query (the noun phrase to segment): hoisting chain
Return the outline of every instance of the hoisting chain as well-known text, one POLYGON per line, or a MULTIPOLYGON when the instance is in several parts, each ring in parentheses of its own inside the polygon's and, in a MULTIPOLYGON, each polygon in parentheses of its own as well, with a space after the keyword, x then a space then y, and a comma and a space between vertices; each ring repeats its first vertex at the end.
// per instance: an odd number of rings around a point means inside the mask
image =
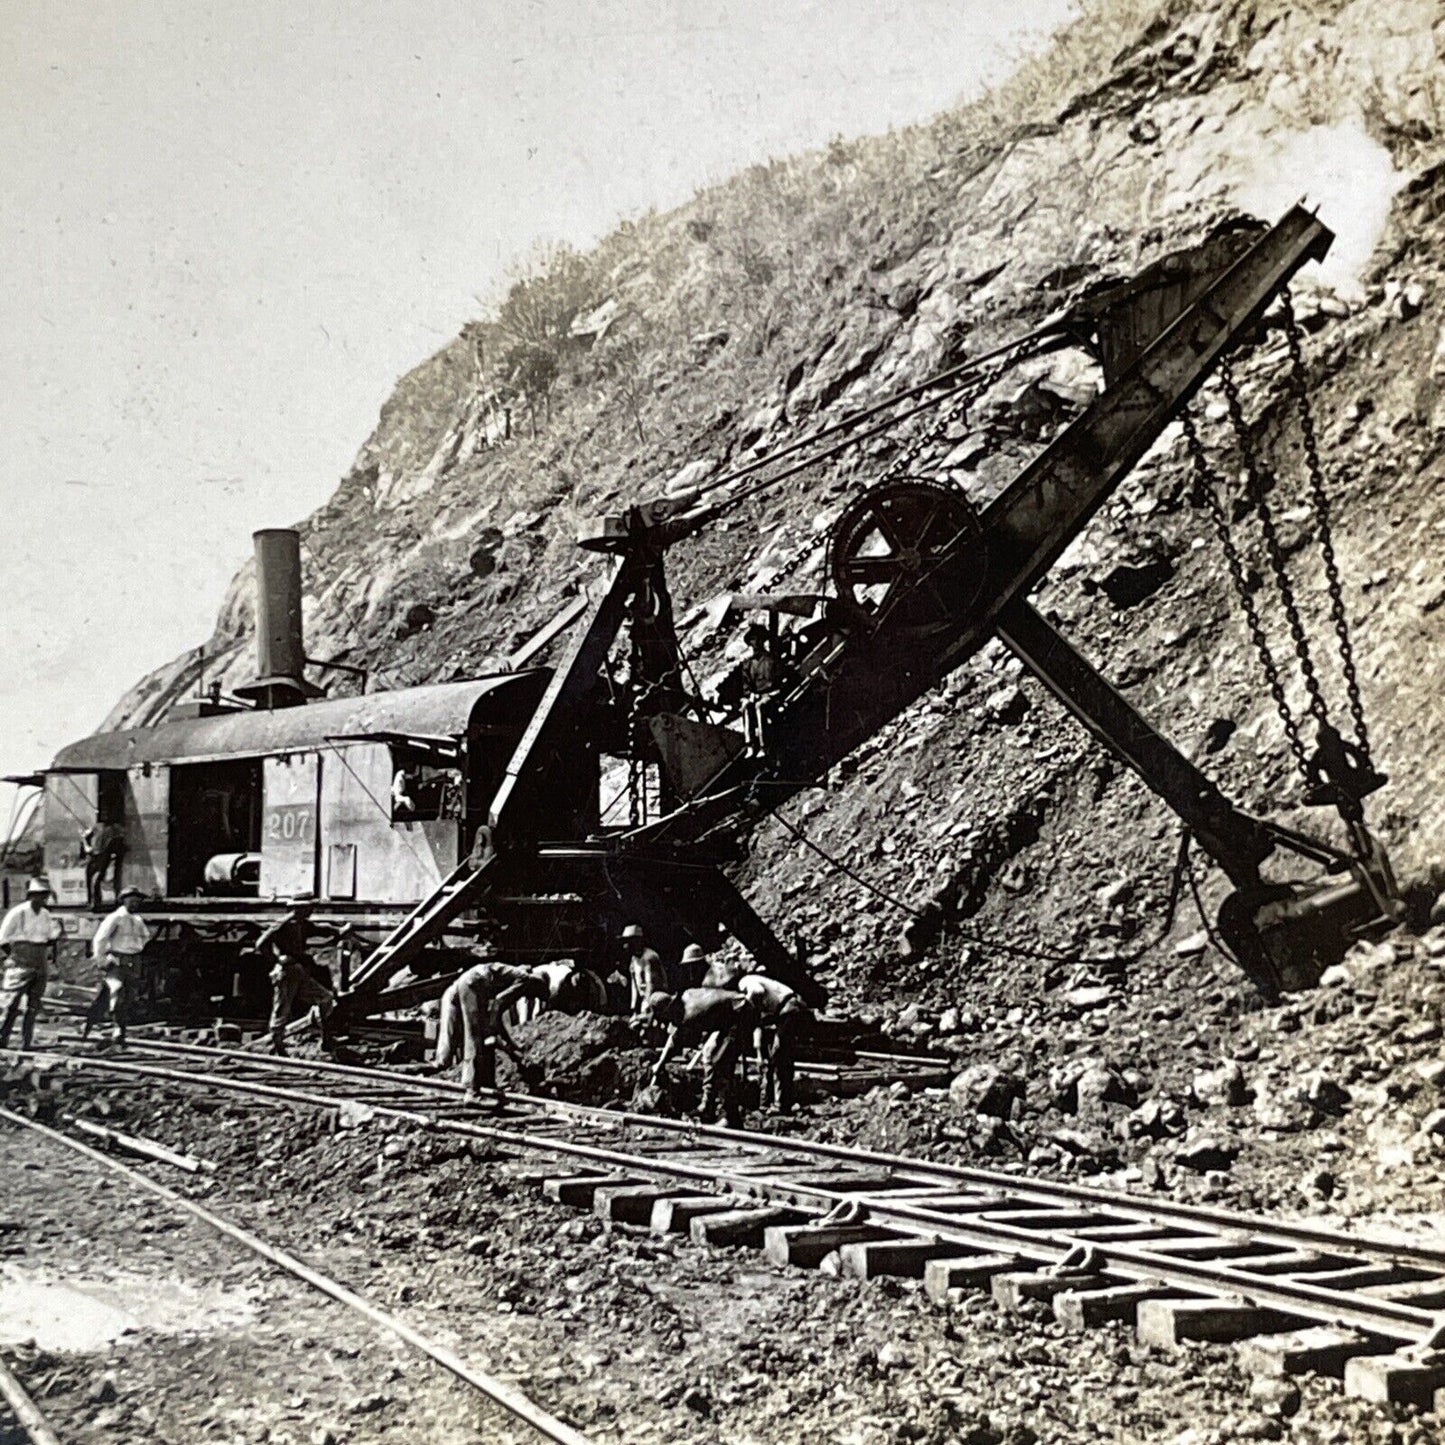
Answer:
POLYGON ((1289 385, 1296 400, 1310 492, 1327 583, 1332 622, 1338 639, 1342 671, 1359 749, 1367 763, 1372 765, 1365 716, 1345 607, 1342 582, 1333 544, 1329 502, 1309 397, 1300 328, 1289 289, 1282 292, 1286 338, 1291 362, 1289 385))
POLYGON ((1219 377, 1244 466, 1245 479, 1250 499, 1259 510, 1259 530, 1289 628, 1309 698, 1309 709, 1320 727, 1329 728, 1330 720, 1305 631, 1277 530, 1252 440, 1232 368, 1226 360, 1219 368, 1219 377))
POLYGON ((971 384, 960 388, 953 396, 941 403, 931 422, 921 428, 917 435, 908 441, 875 485, 885 485, 906 477, 927 446, 956 419, 965 413, 1004 375, 1018 363, 1016 356, 1010 355, 1002 358, 976 376, 971 384))
POLYGON ((1224 553, 1231 579, 1237 594, 1272 697, 1282 722, 1290 749, 1306 782, 1310 781, 1308 758, 1296 721, 1290 709, 1277 665, 1249 583, 1246 566, 1234 538, 1225 509, 1222 480, 1211 464, 1200 439, 1192 414, 1186 410, 1182 415, 1182 427, 1198 482, 1198 489, 1205 501, 1224 553))
POLYGON ((641 827, 646 821, 646 767, 642 754, 644 691, 638 684, 643 674, 643 649, 639 631, 641 624, 641 608, 639 599, 634 599, 630 628, 628 692, 627 741, 628 777, 627 783, 629 827, 641 827))

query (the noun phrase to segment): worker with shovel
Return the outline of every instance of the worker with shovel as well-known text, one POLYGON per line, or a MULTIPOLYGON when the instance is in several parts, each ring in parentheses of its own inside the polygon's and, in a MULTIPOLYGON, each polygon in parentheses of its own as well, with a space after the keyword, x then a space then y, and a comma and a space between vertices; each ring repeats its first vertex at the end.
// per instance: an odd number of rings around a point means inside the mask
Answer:
POLYGON ((442 994, 436 1055, 437 1064, 447 1068, 461 1059, 461 1083, 468 1094, 476 1098, 483 1088, 496 1090, 496 1052, 499 1045, 507 1052, 529 1088, 533 1076, 508 1032, 504 1015, 513 1004, 525 998, 550 1000, 552 988, 546 975, 491 960, 476 965, 463 972, 442 994))
POLYGON ((699 1104, 700 1119, 712 1123, 720 1104, 728 1123, 735 1128, 742 1123, 742 1109, 737 1088, 736 1065, 759 1019, 753 1004, 741 994, 727 989, 695 988, 676 994, 655 991, 645 1002, 643 1013, 651 1021, 667 1025, 670 1032, 651 1075, 652 1086, 660 1086, 668 1063, 683 1046, 702 1042, 703 1086, 699 1104))

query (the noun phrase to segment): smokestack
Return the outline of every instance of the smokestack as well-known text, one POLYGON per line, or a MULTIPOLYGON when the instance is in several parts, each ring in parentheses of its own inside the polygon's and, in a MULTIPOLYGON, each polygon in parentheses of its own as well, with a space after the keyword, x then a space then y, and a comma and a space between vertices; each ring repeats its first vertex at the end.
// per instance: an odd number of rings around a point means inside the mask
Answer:
POLYGON ((256 570, 256 646, 258 676, 254 682, 235 688, 238 695, 255 699, 260 707, 277 708, 301 704, 321 691, 304 678, 305 657, 302 630, 302 601, 299 533, 293 529, 272 528, 254 532, 256 570))

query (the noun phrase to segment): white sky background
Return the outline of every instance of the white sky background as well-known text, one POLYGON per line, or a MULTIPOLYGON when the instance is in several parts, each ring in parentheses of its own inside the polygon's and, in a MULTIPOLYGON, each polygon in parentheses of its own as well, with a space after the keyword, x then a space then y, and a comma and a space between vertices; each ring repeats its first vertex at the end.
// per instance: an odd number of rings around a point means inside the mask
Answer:
POLYGON ((0 336, 0 498, 10 537, 0 556, 0 772, 43 766, 63 744, 90 731, 140 674, 204 639, 254 527, 292 524, 328 498, 398 376, 443 344, 499 294, 507 268, 543 238, 584 245, 648 206, 668 207, 751 162, 925 118, 975 90, 1071 12, 1069 0, 397 0, 4 0, 0 7, 0 336))

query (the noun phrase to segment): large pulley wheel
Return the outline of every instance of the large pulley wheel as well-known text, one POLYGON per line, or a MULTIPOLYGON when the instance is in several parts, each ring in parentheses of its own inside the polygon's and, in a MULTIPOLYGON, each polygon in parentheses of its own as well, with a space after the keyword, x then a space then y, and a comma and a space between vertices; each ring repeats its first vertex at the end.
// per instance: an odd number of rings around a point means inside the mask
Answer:
POLYGON ((985 583, 982 533, 975 511, 961 490, 945 483, 913 480, 879 484, 852 501, 835 525, 829 545, 829 568, 838 596, 881 627, 917 634, 927 634, 955 624, 976 605, 985 583))

